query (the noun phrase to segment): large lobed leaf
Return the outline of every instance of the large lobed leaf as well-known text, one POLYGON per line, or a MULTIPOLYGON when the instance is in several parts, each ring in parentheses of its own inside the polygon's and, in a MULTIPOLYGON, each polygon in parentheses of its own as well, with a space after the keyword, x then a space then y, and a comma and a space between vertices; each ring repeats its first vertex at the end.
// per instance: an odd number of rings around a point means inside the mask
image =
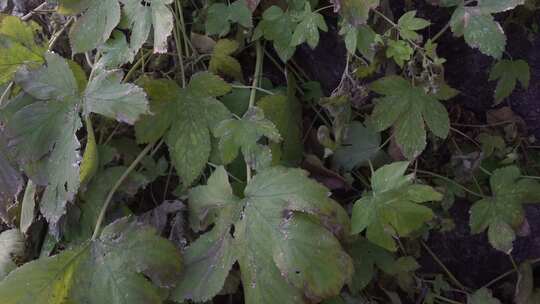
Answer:
POLYGON ((121 84, 121 72, 99 72, 84 89, 86 79, 80 70, 58 55, 49 52, 45 54, 46 65, 37 69, 25 66, 16 74, 15 81, 31 97, 29 101, 14 111, 6 124, 6 134, 8 145, 27 174, 36 184, 46 186, 40 206, 42 213, 53 227, 65 212, 66 203, 72 200, 79 187, 79 165, 81 158, 79 154, 80 145, 76 135, 77 130, 82 126, 79 114, 82 105, 86 115, 92 112, 101 114, 132 123, 142 114, 147 113, 147 105, 146 96, 141 89, 131 84, 121 84))
POLYGON ((317 300, 338 294, 344 283, 350 279, 353 267, 351 259, 343 250, 336 237, 348 232, 348 219, 344 210, 327 196, 327 189, 307 178, 302 170, 277 167, 267 169, 257 174, 246 187, 243 200, 234 196, 225 169, 221 166, 211 175, 207 185, 194 188, 189 194, 192 227, 203 229, 214 222, 212 230, 199 237, 186 251, 186 272, 173 294, 175 300, 191 299, 195 301, 202 301, 212 298, 222 287, 233 262, 239 262, 246 303, 308 303, 308 299, 317 300))
POLYGON ((153 229, 124 217, 105 228, 97 240, 89 241, 77 247, 66 250, 56 256, 39 259, 28 263, 10 273, 0 284, 0 292, 3 304, 68 303, 77 303, 100 304, 104 303, 121 304, 162 304, 163 297, 162 288, 171 288, 177 281, 182 262, 180 254, 172 244, 156 235, 153 229))

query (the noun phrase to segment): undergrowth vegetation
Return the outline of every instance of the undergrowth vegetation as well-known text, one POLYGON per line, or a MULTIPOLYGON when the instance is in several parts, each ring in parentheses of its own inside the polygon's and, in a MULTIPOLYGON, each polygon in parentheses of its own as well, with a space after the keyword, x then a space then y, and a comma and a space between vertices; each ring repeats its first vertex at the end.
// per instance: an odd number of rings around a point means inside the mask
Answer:
POLYGON ((5 225, 0 235, 0 304, 73 303, 77 304, 224 303, 271 304, 411 303, 540 304, 540 289, 534 289, 533 268, 538 259, 514 259, 514 241, 531 233, 525 205, 540 202, 540 152, 537 140, 508 105, 514 91, 529 88, 532 71, 526 59, 509 56, 505 26, 516 23, 531 39, 538 34, 537 2, 521 0, 335 0, 330 3, 314 0, 50 0, 21 15, 0 14, 0 217, 5 225), (453 233, 457 220, 450 210, 469 207, 467 235, 485 234, 492 250, 504 254, 513 267, 479 286, 467 286, 440 259, 429 243, 434 234, 453 233), (438 55, 442 45, 463 42, 493 61, 486 72, 495 89, 482 98, 492 100, 493 108, 468 120, 459 99, 464 93, 445 82, 446 59, 438 55), (345 62, 338 86, 329 93, 296 62, 298 53, 326 47, 321 38, 333 31, 347 51, 334 54, 345 62), (431 21, 429 14, 444 14, 444 23, 431 21), (425 259, 435 262, 435 272, 421 266, 425 259), (511 287, 494 288, 504 281, 511 287))

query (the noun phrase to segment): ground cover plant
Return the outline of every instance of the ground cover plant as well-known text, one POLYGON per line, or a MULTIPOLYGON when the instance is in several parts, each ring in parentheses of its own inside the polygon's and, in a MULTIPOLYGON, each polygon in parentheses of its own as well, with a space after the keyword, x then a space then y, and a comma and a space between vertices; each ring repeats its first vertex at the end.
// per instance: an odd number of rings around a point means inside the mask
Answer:
POLYGON ((540 304, 540 277, 535 268, 540 260, 540 186, 540 5, 537 0, 230 0, 0 0, 0 265, 0 304, 202 303, 291 304, 415 303, 540 304))

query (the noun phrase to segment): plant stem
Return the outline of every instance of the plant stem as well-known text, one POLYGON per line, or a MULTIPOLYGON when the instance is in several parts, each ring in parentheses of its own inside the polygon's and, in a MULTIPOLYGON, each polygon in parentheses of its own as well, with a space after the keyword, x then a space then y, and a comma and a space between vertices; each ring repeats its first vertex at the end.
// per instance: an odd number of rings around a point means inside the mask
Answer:
POLYGON ((485 196, 472 190, 471 190, 460 184, 451 179, 441 175, 428 171, 417 169, 416 172, 432 176, 433 177, 439 178, 451 183, 457 186, 463 190, 471 194, 481 198, 484 198, 485 196))
POLYGON ((269 95, 274 95, 276 94, 268 90, 258 87, 249 86, 241 85, 231 85, 232 88, 245 89, 254 89, 261 92, 265 93, 269 95))
POLYGON ((466 292, 468 290, 453 274, 442 262, 438 257, 427 245, 424 241, 421 241, 421 244, 423 247, 435 261, 443 270, 450 279, 457 287, 466 292))
POLYGON ((9 83, 4 91, 0 97, 0 106, 1 108, 4 101, 4 100, 11 90, 14 84, 14 81, 9 82, 9 83))
POLYGON ((70 17, 60 30, 54 33, 49 42, 48 49, 49 51, 53 49, 55 45, 59 38, 62 34, 71 24, 75 19, 74 17, 70 17))
POLYGON ((261 74, 263 59, 263 54, 262 47, 260 43, 260 41, 256 41, 255 45, 256 47, 256 60, 255 69, 253 77, 252 86, 249 102, 249 107, 253 107, 255 105, 255 101, 258 84, 259 79, 261 74))
POLYGON ((120 186, 128 176, 136 167, 146 154, 150 151, 154 144, 155 143, 149 143, 139 154, 136 158, 120 177, 113 186, 109 192, 106 198, 103 206, 100 211, 99 217, 98 217, 94 231, 91 239, 94 240, 98 237, 108 208, 112 200, 114 194, 120 186))
MULTIPOLYGON (((516 272, 516 270, 517 269, 513 268, 512 269, 498 276, 480 288, 487 288, 492 285, 499 281, 516 272)), ((538 259, 529 260, 530 264, 535 264, 539 262, 540 262, 540 258, 536 258, 538 259)))

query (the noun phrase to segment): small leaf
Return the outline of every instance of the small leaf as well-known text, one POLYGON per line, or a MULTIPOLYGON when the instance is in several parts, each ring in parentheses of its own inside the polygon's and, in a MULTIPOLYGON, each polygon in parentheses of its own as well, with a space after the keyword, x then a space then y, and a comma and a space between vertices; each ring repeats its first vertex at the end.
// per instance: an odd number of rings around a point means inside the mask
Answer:
POLYGON ((417 11, 409 11, 400 17, 397 24, 399 29, 400 36, 404 39, 416 40, 419 38, 419 34, 415 31, 421 30, 427 27, 432 23, 424 19, 415 17, 417 11))
POLYGON ((352 233, 359 233, 366 230, 367 239, 381 247, 391 251, 398 250, 392 236, 407 236, 433 217, 433 212, 429 208, 418 204, 430 201, 442 201, 442 195, 429 186, 412 184, 411 176, 403 176, 409 162, 396 162, 382 167, 374 172, 371 183, 373 190, 354 203, 352 218, 352 233))
POLYGON ((333 162, 341 168, 345 169, 346 171, 350 171, 356 167, 365 164, 370 160, 372 160, 378 154, 380 142, 381 141, 380 134, 370 129, 365 127, 359 122, 355 121, 348 125, 342 144, 334 153, 333 158, 333 162))
POLYGON ((414 51, 409 45, 406 41, 400 40, 389 40, 387 49, 386 54, 387 58, 393 58, 396 63, 401 67, 403 67, 404 63, 410 60, 412 55, 413 55, 414 51))
POLYGON ((313 49, 316 47, 319 41, 319 29, 325 32, 328 30, 327 26, 322 15, 316 12, 312 12, 309 2, 306 2, 305 9, 302 15, 300 23, 296 27, 293 33, 291 40, 291 46, 296 46, 301 44, 307 42, 309 46, 313 49))
POLYGON ((358 26, 366 23, 369 17, 369 12, 379 6, 380 0, 365 0, 361 1, 347 0, 342 0, 337 2, 341 4, 336 6, 344 17, 350 23, 354 26, 358 26))
POLYGON ((465 7, 461 6, 454 11, 450 22, 452 30, 456 36, 460 36, 464 35, 465 40, 470 47, 477 48, 483 53, 498 59, 501 57, 505 49, 506 43, 506 36, 500 24, 494 20, 493 16, 488 14, 482 14, 481 11, 473 7, 465 7))
POLYGON ((233 161, 237 156, 240 150, 248 162, 248 157, 256 148, 258 140, 264 136, 274 142, 279 142, 281 137, 276 127, 272 122, 265 118, 262 109, 255 107, 251 107, 240 120, 236 119, 223 120, 214 130, 215 135, 220 139, 219 144, 222 160, 227 164, 233 161))
POLYGON ((524 217, 524 213, 522 204, 540 201, 540 185, 534 180, 520 178, 520 170, 514 166, 510 166, 495 170, 490 178, 490 183, 492 191, 492 196, 477 201, 470 209, 470 222, 471 232, 475 234, 480 233, 488 228, 488 237, 491 244, 497 249, 507 253, 511 252, 512 246, 512 241, 516 238, 513 229, 517 229, 522 222, 524 217))
POLYGON ((530 78, 530 71, 529 66, 526 61, 522 60, 510 61, 512 60, 502 60, 495 64, 491 70, 489 78, 490 81, 498 80, 496 89, 494 94, 495 100, 495 104, 498 104, 510 95, 515 88, 518 80, 524 89, 528 89, 530 78))
POLYGON ((239 45, 237 41, 226 39, 221 39, 215 44, 211 59, 209 63, 209 71, 216 73, 222 73, 232 77, 241 82, 243 78, 242 74, 242 70, 239 62, 233 57, 229 55, 233 54, 239 47, 239 45))
POLYGON ((30 180, 28 180, 25 190, 22 202, 20 220, 20 231, 25 235, 33 222, 35 217, 36 200, 35 199, 36 189, 36 185, 30 180))

